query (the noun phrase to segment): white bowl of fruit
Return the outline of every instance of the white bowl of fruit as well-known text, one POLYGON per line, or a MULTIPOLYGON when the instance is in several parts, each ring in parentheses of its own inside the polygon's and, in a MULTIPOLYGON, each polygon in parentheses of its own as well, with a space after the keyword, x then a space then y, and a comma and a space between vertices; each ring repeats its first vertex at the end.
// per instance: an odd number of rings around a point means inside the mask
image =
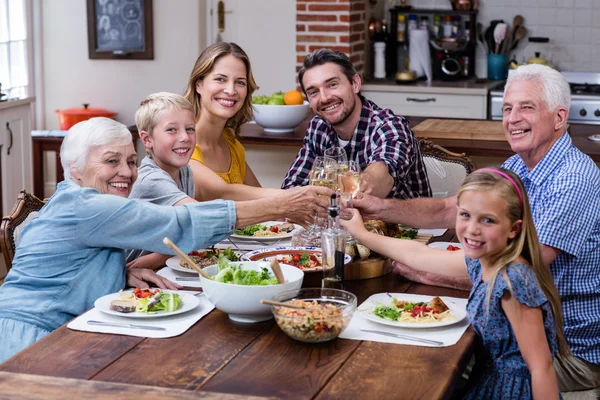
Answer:
POLYGON ((273 93, 270 97, 265 95, 254 96, 253 99, 254 116, 256 123, 263 127, 266 133, 288 133, 293 132, 296 127, 305 120, 308 115, 310 107, 308 103, 299 91, 294 90, 286 93, 281 92, 273 93))

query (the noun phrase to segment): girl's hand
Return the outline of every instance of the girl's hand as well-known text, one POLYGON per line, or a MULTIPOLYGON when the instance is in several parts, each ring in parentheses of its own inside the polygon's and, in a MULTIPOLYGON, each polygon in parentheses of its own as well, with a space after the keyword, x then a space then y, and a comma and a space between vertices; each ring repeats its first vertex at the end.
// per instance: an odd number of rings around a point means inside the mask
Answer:
POLYGON ((364 222, 361 216, 359 210, 353 209, 352 211, 353 217, 349 220, 340 219, 340 225, 346 229, 352 236, 358 236, 360 232, 365 232, 367 231, 364 226, 364 222))

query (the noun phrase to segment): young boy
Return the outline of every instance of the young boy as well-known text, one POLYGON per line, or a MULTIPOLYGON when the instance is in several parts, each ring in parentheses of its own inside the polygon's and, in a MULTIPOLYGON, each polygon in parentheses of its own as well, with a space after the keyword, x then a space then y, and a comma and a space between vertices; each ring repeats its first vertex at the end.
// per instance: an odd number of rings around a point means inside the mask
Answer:
MULTIPOLYGON (((152 94, 142 101, 135 115, 135 119, 140 138, 146 149, 147 155, 142 161, 138 171, 138 178, 134 184, 129 198, 135 198, 151 202, 160 205, 171 205, 175 206, 194 201, 194 182, 191 169, 188 164, 196 143, 195 126, 195 118, 192 106, 183 96, 165 92, 152 94)), ((127 268, 156 268, 162 266, 170 256, 139 250, 130 250, 127 255, 127 268)))

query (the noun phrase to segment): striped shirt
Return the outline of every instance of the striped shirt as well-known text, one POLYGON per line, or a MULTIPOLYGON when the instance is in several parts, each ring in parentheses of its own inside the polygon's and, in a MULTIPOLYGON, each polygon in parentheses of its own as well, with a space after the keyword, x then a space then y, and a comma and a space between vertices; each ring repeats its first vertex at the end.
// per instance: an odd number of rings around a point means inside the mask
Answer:
MULTIPOLYGON (((344 148, 349 160, 356 160, 362 171, 369 165, 376 162, 384 162, 394 182, 393 186, 387 197, 405 199, 420 197, 431 197, 431 192, 425 166, 420 150, 419 143, 410 129, 408 120, 401 116, 394 114, 390 109, 383 109, 361 96, 362 108, 360 118, 352 138, 344 148)), ((326 149, 338 146, 338 137, 333 127, 317 115, 311 121, 301 149, 285 177, 281 188, 285 189, 296 186, 303 186, 309 184, 309 174, 315 158, 324 155, 326 149)))
POLYGON ((503 167, 517 173, 523 181, 532 209, 534 223, 541 243, 562 250, 550 267, 554 280, 560 296, 563 311, 565 336, 574 355, 595 364, 600 364, 600 170, 590 158, 573 146, 569 134, 564 134, 537 165, 530 172, 517 154, 504 163, 503 167))

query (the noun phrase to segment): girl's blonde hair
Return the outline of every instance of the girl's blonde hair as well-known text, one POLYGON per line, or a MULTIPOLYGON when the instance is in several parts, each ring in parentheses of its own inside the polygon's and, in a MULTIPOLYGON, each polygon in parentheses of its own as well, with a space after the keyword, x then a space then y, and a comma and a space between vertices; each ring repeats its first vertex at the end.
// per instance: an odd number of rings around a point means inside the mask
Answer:
POLYGON ((557 340, 560 354, 564 356, 571 353, 563 333, 563 320, 560 299, 549 268, 542 260, 541 247, 539 243, 527 195, 519 177, 511 171, 503 169, 491 169, 487 168, 470 174, 464 181, 457 195, 459 204, 462 194, 468 191, 495 191, 498 196, 507 202, 507 216, 512 224, 522 219, 522 228, 515 238, 510 241, 507 246, 499 255, 493 267, 493 273, 488 285, 486 300, 486 305, 489 309, 491 294, 499 272, 501 272, 506 280, 509 290, 513 294, 511 284, 506 271, 507 265, 522 257, 534 271, 540 286, 550 304, 556 324, 557 340), (512 181, 506 178, 502 174, 508 175, 512 181))
POLYGON ((187 87, 183 96, 192 104, 197 119, 200 117, 201 109, 201 98, 195 89, 198 82, 203 80, 212 70, 217 60, 227 55, 232 55, 243 62, 246 68, 247 94, 242 107, 235 115, 227 120, 226 126, 231 128, 239 139, 240 126, 253 119, 252 96, 253 92, 258 89, 253 76, 249 57, 236 43, 218 42, 207 47, 200 55, 196 61, 189 79, 187 87))
MULTIPOLYGON (((153 130, 160 119, 163 112, 172 109, 188 110, 196 117, 193 106, 182 96, 177 94, 166 92, 159 92, 150 95, 143 100, 140 105, 135 114, 135 121, 138 132, 145 131, 153 138, 153 130)), ((152 153, 151 149, 146 149, 148 157, 152 159, 152 153)))

